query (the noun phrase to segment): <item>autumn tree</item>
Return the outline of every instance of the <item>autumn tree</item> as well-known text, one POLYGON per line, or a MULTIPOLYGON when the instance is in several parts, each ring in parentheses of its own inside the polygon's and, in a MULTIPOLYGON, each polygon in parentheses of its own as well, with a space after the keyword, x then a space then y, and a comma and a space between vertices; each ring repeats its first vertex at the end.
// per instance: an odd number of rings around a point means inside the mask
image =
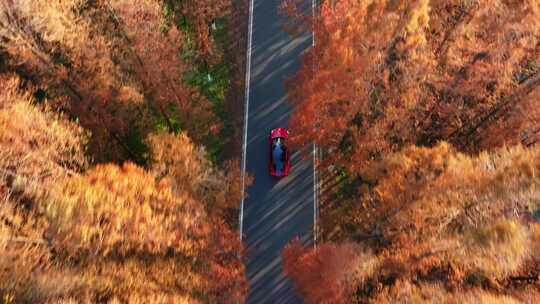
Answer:
POLYGON ((135 80, 151 104, 159 114, 165 127, 172 131, 185 130, 193 140, 201 144, 209 133, 215 132, 221 127, 211 111, 211 105, 198 89, 187 85, 184 81, 184 75, 192 63, 185 62, 182 57, 181 48, 189 38, 175 26, 166 27, 161 5, 156 2, 142 0, 136 3, 123 1, 111 1, 109 14, 103 17, 113 17, 114 22, 104 24, 107 29, 118 28, 122 38, 117 43, 116 49, 126 60, 124 68, 135 75, 135 80))
POLYGON ((538 267, 537 222, 539 185, 538 171, 540 151, 537 147, 527 148, 520 146, 505 148, 473 157, 457 152, 444 142, 432 148, 409 147, 400 152, 390 155, 366 168, 363 179, 375 186, 363 188, 359 197, 340 203, 346 207, 322 215, 323 222, 334 216, 340 220, 322 224, 328 238, 338 243, 323 243, 313 250, 291 245, 284 254, 286 272, 293 278, 297 288, 310 303, 318 303, 324 299, 331 303, 363 302, 390 303, 404 298, 410 300, 433 291, 428 285, 439 284, 440 295, 430 294, 432 301, 450 303, 471 301, 478 291, 488 298, 538 299, 540 293, 537 284, 540 271, 538 267), (322 287, 334 284, 335 295, 322 287), (365 255, 368 249, 374 255, 365 255), (422 291, 424 283, 429 290, 422 291), (502 291, 503 297, 494 291, 502 291))
POLYGON ((239 257, 241 246, 236 230, 237 205, 240 200, 242 192, 240 181, 240 168, 235 162, 227 162, 225 170, 219 170, 209 161, 207 153, 203 147, 198 147, 184 134, 173 135, 165 133, 151 135, 149 139, 151 150, 151 171, 155 178, 170 185, 175 193, 187 193, 199 202, 206 213, 207 220, 212 228, 209 238, 209 255, 213 255, 211 267, 211 273, 214 278, 207 280, 215 286, 213 292, 218 302, 227 302, 233 293, 234 298, 241 298, 245 289, 245 283, 239 279, 243 270, 243 266, 239 257))
MULTIPOLYGON (((327 242, 312 251, 291 246, 285 253, 288 272, 305 298, 314 303, 326 300, 330 303, 407 303, 422 299, 436 303, 512 302, 538 300, 538 270, 535 236, 538 217, 538 148, 533 147, 537 140, 540 48, 540 3, 536 1, 422 1, 323 1, 314 18, 299 15, 294 0, 285 2, 283 10, 304 25, 304 29, 314 30, 315 46, 304 55, 302 69, 288 82, 289 98, 295 108, 291 123, 296 144, 317 143, 323 150, 324 160, 333 174, 324 176, 320 226, 327 242), (321 286, 343 282, 331 276, 317 276, 343 255, 340 248, 351 242, 374 253, 376 268, 365 278, 334 289, 345 293, 322 295, 321 286)), ((342 276, 354 277, 353 270, 371 264, 372 259, 339 266, 342 276)))
MULTIPOLYGON (((13 242, 21 241, 26 245, 23 250, 15 244, 1 244, 16 263, 2 270, 4 276, 15 275, 20 285, 5 282, 1 290, 16 301, 40 301, 64 298, 69 298, 81 301, 95 301, 100 298, 138 303, 166 303, 171 301, 183 303, 212 303, 242 300, 245 286, 242 263, 239 257, 240 244, 235 233, 229 230, 219 219, 209 216, 201 203, 190 197, 189 193, 176 191, 164 180, 158 181, 151 174, 132 164, 126 164, 121 167, 114 165, 100 165, 81 175, 62 178, 39 205, 33 206, 25 221, 36 219, 43 223, 41 233, 22 237, 14 237, 22 231, 7 225, 7 240, 13 242), (28 286, 21 284, 26 277, 32 285, 28 286), (26 263, 34 263, 33 267, 19 267, 26 263), (61 283, 64 278, 69 281, 61 283)), ((20 212, 9 216, 4 209, 3 213, 11 221, 21 217, 20 212)))
POLYGON ((0 79, 2 90, 0 90, 0 139, 0 153, 0 181, 3 185, 4 194, 11 193, 11 199, 15 199, 19 195, 43 195, 42 190, 54 183, 54 181, 71 174, 75 174, 87 168, 88 162, 85 156, 84 146, 86 142, 86 135, 83 129, 76 124, 68 121, 66 117, 51 110, 46 104, 39 107, 34 106, 35 100, 28 92, 21 89, 21 82, 16 75, 2 75, 0 79))
POLYGON ((84 154, 85 134, 81 127, 55 112, 45 105, 36 106, 34 98, 22 88, 22 82, 14 75, 1 75, 0 80, 0 163, 0 248, 2 252, 0 256, 0 300, 5 303, 26 302, 38 302, 64 294, 64 289, 77 288, 80 282, 72 279, 71 272, 60 269, 48 271, 51 266, 51 252, 47 242, 43 240, 46 222, 37 212, 42 205, 56 181, 78 173, 87 168, 88 162, 84 154))
POLYGON ((180 51, 187 38, 175 27, 165 27, 160 4, 154 1, 97 1, 93 2, 77 1, 66 1, 52 4, 47 1, 12 1, 4 0, 1 4, 0 34, 2 38, 2 46, 10 57, 9 63, 20 68, 22 76, 44 90, 55 106, 77 118, 81 125, 92 132, 90 149, 96 161, 131 159, 138 162, 144 162, 144 154, 148 148, 143 145, 145 136, 156 129, 166 129, 170 131, 184 130, 198 142, 219 128, 219 124, 211 112, 208 101, 195 89, 183 83, 183 73, 188 69, 180 51))
POLYGON ((440 140, 447 140, 463 151, 475 151, 523 141, 527 144, 535 143, 536 105, 539 81, 538 70, 540 31, 538 1, 378 1, 324 1, 313 23, 316 45, 305 55, 302 68, 290 82, 289 89, 290 100, 296 107, 292 121, 297 143, 315 142, 329 150, 338 149, 340 153, 330 153, 336 164, 342 165, 350 171, 358 171, 359 167, 390 152, 397 151, 410 144, 431 146, 440 140))
POLYGON ((159 179, 166 179, 177 192, 188 192, 194 197, 203 202, 208 212, 221 214, 228 208, 234 208, 240 199, 239 166, 233 162, 226 163, 225 170, 219 170, 209 161, 207 153, 203 146, 197 146, 184 134, 173 135, 165 133, 150 135, 149 141, 152 148, 151 161, 152 173, 159 179))
POLYGON ((14 64, 25 66, 26 78, 32 78, 36 80, 35 86, 46 88, 50 95, 57 100, 57 107, 64 109, 77 116, 83 126, 93 131, 92 138, 95 150, 104 150, 113 152, 114 148, 106 149, 107 143, 125 144, 121 137, 118 122, 109 112, 113 101, 108 90, 115 86, 117 71, 108 53, 107 42, 101 37, 91 36, 91 24, 78 15, 75 2, 49 3, 42 1, 1 1, 2 17, 0 27, 3 48, 8 52, 14 64))
POLYGON ((20 80, 16 75, 1 75, 0 80, 0 196, 0 268, 0 300, 7 303, 77 303, 81 302, 140 303, 210 303, 243 302, 246 291, 244 268, 241 258, 242 248, 232 224, 226 221, 226 211, 236 204, 241 193, 235 170, 223 172, 213 167, 202 147, 196 146, 183 132, 175 135, 164 132, 151 136, 148 143, 152 160, 148 170, 131 163, 122 165, 102 164, 90 168, 85 153, 87 134, 81 126, 53 110, 48 99, 37 101, 29 92, 35 92, 32 81, 20 80))
POLYGON ((57 190, 61 192, 46 209, 45 213, 51 222, 47 232, 55 251, 86 260, 88 255, 95 256, 88 265, 80 265, 89 270, 91 275, 100 277, 114 286, 120 299, 130 296, 146 297, 150 294, 164 294, 165 290, 177 290, 171 295, 185 296, 205 302, 219 302, 218 299, 240 299, 242 295, 242 267, 238 256, 239 242, 231 242, 217 250, 219 243, 217 237, 226 238, 226 232, 218 230, 206 213, 202 205, 185 192, 176 192, 164 181, 158 181, 150 174, 130 163, 120 167, 111 165, 99 166, 83 176, 69 179, 57 190), (153 276, 157 287, 149 289, 146 283, 153 276), (133 261, 125 266, 115 262, 118 258, 133 261), (228 260, 221 260, 227 253, 231 256, 228 260), (118 286, 115 281, 122 282, 118 286))
POLYGON ((372 274, 377 262, 376 257, 371 254, 363 252, 359 246, 353 243, 347 243, 338 245, 329 243, 324 243, 315 250, 309 249, 294 241, 283 250, 284 272, 293 279, 297 291, 304 296, 304 300, 308 303, 344 303, 349 302, 350 296, 354 291, 354 287, 372 274))
POLYGON ((382 303, 386 304, 395 303, 407 303, 417 301, 421 303, 438 303, 451 304, 455 303, 472 304, 506 304, 533 303, 538 300, 538 294, 534 295, 534 290, 527 296, 521 297, 513 295, 490 293, 480 289, 473 289, 469 291, 461 293, 455 293, 449 292, 437 284, 427 284, 417 285, 406 282, 400 282, 390 291, 374 299, 373 303, 382 303))

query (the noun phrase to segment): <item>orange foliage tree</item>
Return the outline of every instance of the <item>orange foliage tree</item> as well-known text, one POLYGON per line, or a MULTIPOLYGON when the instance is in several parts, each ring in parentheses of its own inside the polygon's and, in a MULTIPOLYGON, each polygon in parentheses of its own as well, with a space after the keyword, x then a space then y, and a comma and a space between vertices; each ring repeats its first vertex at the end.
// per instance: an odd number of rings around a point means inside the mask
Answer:
POLYGON ((184 134, 173 135, 166 133, 151 136, 149 141, 152 162, 148 171, 131 163, 120 166, 111 164, 99 165, 88 170, 88 161, 85 156, 86 132, 77 124, 50 109, 46 100, 41 106, 23 89, 34 90, 28 82, 20 81, 16 76, 2 75, 0 97, 0 231, 0 300, 7 303, 103 302, 158 303, 210 303, 243 302, 246 291, 244 268, 241 258, 242 246, 234 229, 225 220, 226 210, 238 202, 240 192, 235 170, 224 173, 213 167, 203 149, 198 147, 184 134))
POLYGON ((2 214, 11 225, 2 224, 2 247, 7 254, 0 261, 5 266, 12 257, 12 264, 2 270, 2 277, 12 276, 16 281, 5 280, 0 290, 3 295, 13 297, 14 301, 39 301, 68 298, 80 301, 95 301, 100 298, 137 303, 166 303, 170 302, 191 303, 221 303, 229 301, 243 301, 246 286, 239 252, 241 246, 236 234, 219 219, 207 214, 204 205, 190 197, 189 193, 176 191, 164 180, 158 181, 152 175, 141 168, 129 163, 121 167, 114 165, 99 165, 84 174, 63 178, 28 212, 17 211, 17 205, 8 200, 6 207, 13 207, 14 211, 2 210, 2 214), (29 234, 33 230, 20 223, 31 223, 36 220, 40 224, 36 232, 29 234), (25 277, 32 285, 23 285, 25 277), (21 248, 17 242, 22 242, 25 246, 21 248), (55 282, 56 287, 51 286, 50 282, 55 282))
POLYGON ((44 90, 57 108, 69 113, 78 119, 81 125, 92 132, 90 149, 96 161, 131 159, 142 163, 144 155, 143 138, 154 129, 184 130, 198 142, 210 132, 214 132, 219 127, 210 111, 209 102, 196 90, 185 85, 182 80, 182 74, 188 68, 181 56, 181 48, 187 38, 174 27, 165 27, 160 4, 154 1, 97 1, 93 2, 67 1, 51 3, 47 1, 0 1, 0 32, 2 48, 6 50, 12 64, 17 66, 23 77, 44 90))
POLYGON ((339 153, 332 153, 338 163, 352 170, 389 152, 396 151, 409 144, 432 145, 439 140, 447 140, 462 150, 474 151, 524 140, 529 144, 535 141, 536 131, 538 90, 540 79, 537 68, 540 54, 540 11, 538 1, 377 1, 328 1, 323 3, 313 24, 317 44, 305 56, 302 68, 289 84, 290 101, 296 106, 291 123, 299 143, 315 142, 324 148, 339 149, 339 153))
POLYGON ((219 302, 229 300, 242 300, 244 284, 242 263, 239 257, 240 243, 232 231, 222 231, 227 227, 215 225, 220 221, 209 216, 201 203, 190 197, 189 193, 174 191, 165 180, 158 181, 150 174, 131 163, 120 167, 109 165, 99 166, 91 170, 83 176, 70 178, 60 185, 57 194, 44 211, 50 222, 46 235, 57 252, 88 261, 92 275, 104 276, 103 280, 125 282, 113 285, 121 299, 127 295, 145 295, 148 291, 147 281, 152 277, 156 285, 153 292, 160 295, 166 290, 175 290, 178 295, 186 294, 203 302, 219 302), (112 264, 118 259, 130 259, 135 264, 126 268, 112 264), (136 280, 127 280, 128 271, 135 271, 136 280))
MULTIPOLYGON (((30 94, 21 89, 21 81, 14 75, 1 75, 0 80, 0 163, 0 249, 0 298, 3 303, 30 302, 40 302, 62 293, 71 277, 69 273, 61 271, 46 271, 50 266, 51 252, 47 243, 42 239, 46 223, 41 216, 36 216, 36 211, 46 199, 49 190, 58 180, 86 169, 88 162, 84 155, 85 136, 81 127, 45 106, 36 106, 35 101, 30 94)), ((79 284, 74 280, 72 286, 79 284)))
MULTIPOLYGON (((338 244, 323 244, 313 251, 291 247, 285 254, 289 271, 301 293, 314 304, 326 296, 330 303, 381 302, 413 301, 423 296, 435 302, 472 302, 475 296, 490 301, 534 301, 538 299, 538 264, 536 260, 535 223, 538 219, 538 147, 533 147, 538 138, 538 99, 540 92, 540 4, 537 0, 519 1, 492 0, 488 1, 435 0, 397 1, 374 0, 364 1, 323 1, 317 15, 306 24, 314 29, 315 45, 304 57, 301 69, 288 83, 289 99, 295 107, 291 122, 296 144, 316 143, 323 148, 325 159, 342 177, 326 176, 323 182, 337 185, 322 202, 321 221, 323 237, 329 241, 355 243, 374 252, 377 267, 361 281, 351 280, 348 287, 337 287, 346 294, 321 296, 321 287, 329 284, 326 278, 315 275, 328 267, 341 255, 338 244)), ((294 8, 295 0, 285 2, 284 10, 295 18, 306 19, 294 8)), ((356 268, 350 264, 341 269, 343 274, 356 268)))
POLYGON ((497 297, 493 290, 504 290, 505 295, 524 300, 528 298, 537 300, 540 294, 537 283, 540 272, 538 261, 538 210, 540 149, 520 147, 505 148, 471 157, 455 151, 446 142, 431 148, 409 147, 398 153, 390 155, 366 168, 363 178, 375 186, 361 190, 360 196, 341 203, 345 210, 336 209, 322 215, 323 227, 332 232, 325 234, 329 239, 346 243, 357 243, 356 248, 370 248, 374 255, 367 255, 359 249, 347 252, 344 258, 343 244, 323 243, 315 249, 308 249, 293 245, 284 251, 285 270, 293 278, 297 288, 311 304, 327 299, 329 303, 345 303, 357 301, 392 302, 404 297, 412 299, 420 294, 434 292, 429 286, 411 290, 409 284, 439 284, 441 292, 430 295, 435 302, 438 296, 447 300, 473 297, 479 290, 487 297, 497 297), (322 287, 337 284, 333 289, 337 294, 330 293, 322 287), (466 295, 469 290, 474 293, 466 295))
POLYGON ((15 187, 18 194, 22 194, 28 190, 31 195, 36 190, 49 186, 56 180, 70 174, 74 174, 87 168, 88 164, 84 148, 86 141, 86 134, 81 127, 55 112, 45 105, 41 107, 34 106, 35 101, 30 94, 20 89, 21 83, 17 76, 9 75, 0 76, 0 83, 2 87, 0 94, 0 147, 0 171, 1 181, 8 188, 15 187))
POLYGON ((206 152, 202 147, 196 147, 184 133, 175 135, 164 133, 152 135, 149 139, 151 150, 151 171, 157 179, 170 185, 175 193, 186 193, 198 201, 206 212, 207 220, 212 228, 210 235, 209 252, 214 254, 211 266, 211 273, 214 277, 208 281, 220 287, 212 289, 216 298, 222 299, 218 302, 227 302, 229 298, 241 298, 245 289, 245 282, 238 280, 243 273, 243 266, 239 257, 241 246, 234 226, 237 207, 241 195, 239 167, 232 162, 228 163, 225 171, 217 170, 208 159, 206 152))
POLYGON ((136 76, 135 80, 155 108, 159 113, 170 131, 181 129, 185 130, 193 140, 200 143, 209 132, 215 132, 219 127, 216 120, 211 111, 209 102, 197 89, 187 86, 183 81, 183 75, 190 67, 181 57, 181 48, 189 38, 175 26, 165 27, 162 12, 162 8, 157 2, 140 0, 141 1, 111 1, 111 13, 116 20, 110 24, 106 24, 107 28, 119 26, 121 30, 122 39, 117 42, 116 51, 125 56, 127 60, 124 67, 136 76))
POLYGON ((166 183, 156 183, 152 176, 133 164, 127 164, 122 167, 111 165, 101 165, 89 171, 83 176, 71 178, 61 185, 59 198, 48 205, 45 211, 52 224, 48 232, 52 240, 58 243, 60 248, 66 250, 71 254, 123 255, 140 252, 147 252, 151 254, 164 254, 169 250, 182 252, 184 256, 194 258, 204 247, 204 236, 210 228, 204 226, 203 213, 199 205, 187 196, 174 195, 166 183))
MULTIPOLYGON (((91 32, 91 24, 79 16, 76 1, 50 4, 45 1, 1 1, 0 34, 2 38, 2 46, 8 53, 16 64, 26 67, 26 78, 31 77, 36 80, 36 85, 49 88, 51 97, 57 97, 58 108, 64 108, 78 117, 82 125, 92 131, 94 144, 96 150, 116 150, 112 148, 105 149, 106 143, 122 143, 120 132, 122 125, 111 115, 107 115, 114 107, 110 104, 115 104, 109 89, 117 87, 115 76, 117 72, 110 55, 107 43, 102 36, 93 36, 91 32)), ((124 115, 130 111, 122 111, 124 115)))

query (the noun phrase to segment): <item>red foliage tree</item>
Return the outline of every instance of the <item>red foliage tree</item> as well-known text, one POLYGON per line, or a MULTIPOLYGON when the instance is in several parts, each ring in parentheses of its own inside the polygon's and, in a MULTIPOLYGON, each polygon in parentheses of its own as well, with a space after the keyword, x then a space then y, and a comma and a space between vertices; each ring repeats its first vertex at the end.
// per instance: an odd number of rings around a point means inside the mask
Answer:
POLYGON ((408 144, 432 145, 439 140, 448 140, 462 150, 475 151, 508 143, 520 142, 523 136, 534 137, 536 117, 536 98, 540 81, 537 66, 540 54, 540 32, 538 3, 534 1, 521 2, 495 1, 477 2, 447 1, 353 1, 323 2, 314 23, 316 46, 306 54, 301 71, 289 82, 290 99, 296 107, 291 123, 296 132, 296 142, 303 143, 314 141, 323 147, 340 149, 340 153, 333 153, 338 163, 352 169, 389 152, 397 151, 408 144))
POLYGON ((295 288, 304 298, 307 303, 344 303, 351 302, 354 288, 370 275, 376 264, 376 259, 373 255, 364 253, 359 246, 353 243, 346 243, 338 245, 330 243, 324 243, 315 249, 305 247, 297 242, 293 242, 286 247, 282 253, 284 269, 285 273, 294 280, 295 288))

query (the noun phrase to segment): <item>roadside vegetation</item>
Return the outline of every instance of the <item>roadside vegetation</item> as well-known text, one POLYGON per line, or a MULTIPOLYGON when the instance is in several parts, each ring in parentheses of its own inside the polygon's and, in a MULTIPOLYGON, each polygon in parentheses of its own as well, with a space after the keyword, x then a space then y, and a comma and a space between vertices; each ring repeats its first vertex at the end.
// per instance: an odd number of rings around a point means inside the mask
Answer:
POLYGON ((233 214, 241 195, 238 162, 221 158, 227 115, 224 104, 231 77, 223 49, 228 40, 226 29, 231 8, 231 1, 121 0, 88 1, 0 0, 0 252, 0 303, 216 303, 243 302, 247 288, 241 255, 242 247, 237 234, 233 214))
POLYGON ((298 15, 294 1, 286 1, 283 7, 296 23, 315 29, 317 45, 305 55, 302 69, 289 81, 289 98, 296 108, 291 127, 296 131, 294 140, 298 145, 315 142, 323 149, 324 158, 319 170, 324 178, 321 185, 321 243, 314 250, 292 242, 283 253, 286 271, 307 303, 538 303, 540 299, 540 191, 540 151, 538 147, 540 96, 540 1, 485 1, 438 0, 396 1, 375 0, 367 1, 323 1, 315 20, 298 15))

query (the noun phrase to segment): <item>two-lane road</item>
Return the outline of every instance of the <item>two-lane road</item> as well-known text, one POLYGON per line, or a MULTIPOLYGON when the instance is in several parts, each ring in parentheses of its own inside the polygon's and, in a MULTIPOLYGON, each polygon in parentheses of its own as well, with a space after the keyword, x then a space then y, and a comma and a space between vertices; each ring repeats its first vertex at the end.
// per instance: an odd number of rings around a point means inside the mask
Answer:
MULTIPOLYGON (((298 236, 306 244, 313 244, 313 233, 315 209, 314 168, 312 159, 300 159, 299 151, 293 154, 291 175, 279 180, 269 176, 267 167, 269 154, 268 139, 269 131, 276 127, 287 127, 292 109, 286 101, 284 79, 299 70, 301 54, 312 45, 312 36, 309 32, 293 36, 282 31, 284 16, 277 15, 281 0, 252 0, 250 10, 250 20, 247 79, 244 166, 245 170, 254 177, 254 183, 247 191, 248 197, 243 201, 241 215, 241 232, 247 249, 247 259, 246 263, 249 288, 248 303, 258 304, 265 303, 303 303, 294 292, 291 281, 284 276, 281 258, 281 250, 292 239, 298 236)), ((312 9, 312 0, 306 0, 302 9, 309 13, 312 9)), ((305 147, 310 152, 313 147, 305 147)))

